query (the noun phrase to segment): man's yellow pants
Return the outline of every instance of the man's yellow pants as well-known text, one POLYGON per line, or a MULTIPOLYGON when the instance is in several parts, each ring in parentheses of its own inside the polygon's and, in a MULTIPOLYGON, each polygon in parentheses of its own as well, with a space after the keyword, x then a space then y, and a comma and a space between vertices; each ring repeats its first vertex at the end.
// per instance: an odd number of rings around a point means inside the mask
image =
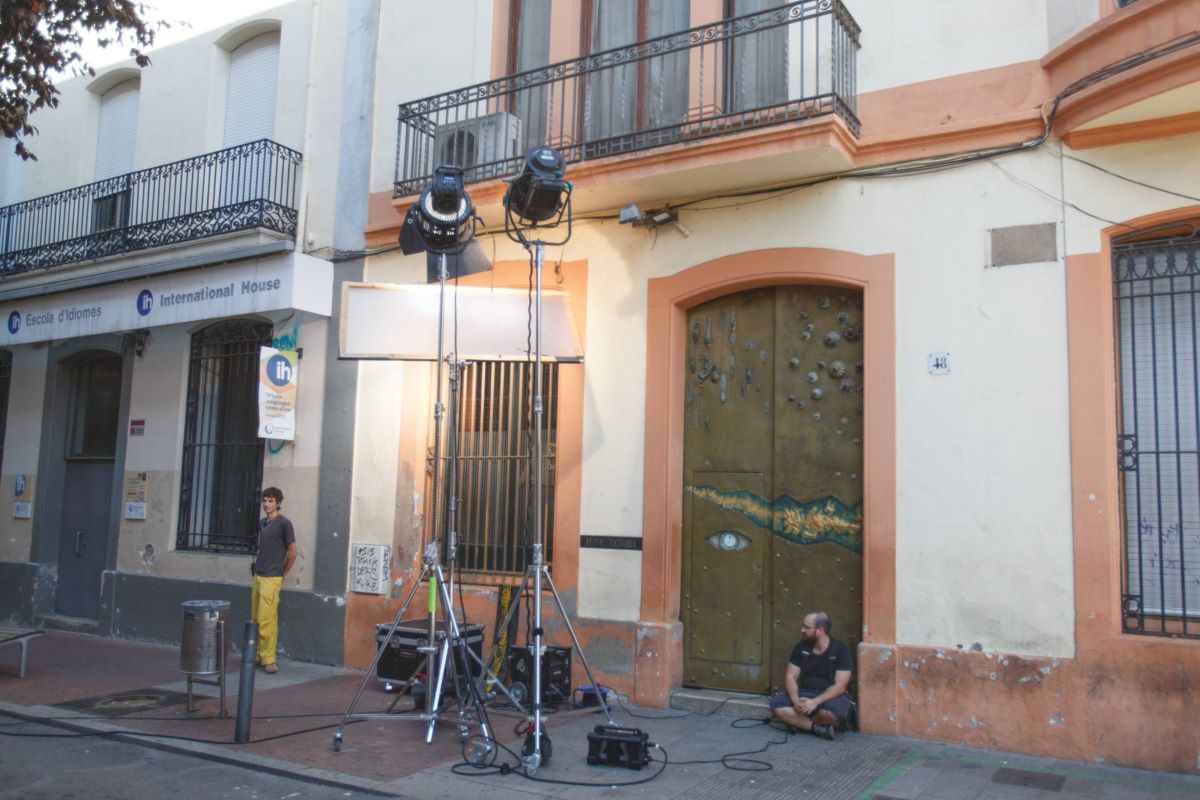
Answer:
POLYGON ((263 666, 275 663, 278 637, 278 603, 283 581, 282 577, 257 576, 253 577, 251 604, 251 617, 258 625, 258 637, 257 664, 263 666))

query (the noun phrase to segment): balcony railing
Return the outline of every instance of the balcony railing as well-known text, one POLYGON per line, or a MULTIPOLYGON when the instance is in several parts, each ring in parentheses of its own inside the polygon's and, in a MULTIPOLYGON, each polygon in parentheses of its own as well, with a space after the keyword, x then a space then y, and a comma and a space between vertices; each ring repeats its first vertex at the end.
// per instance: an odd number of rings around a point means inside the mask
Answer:
POLYGON ((258 228, 295 236, 297 223, 296 190, 302 154, 269 140, 261 140, 111 178, 0 208, 0 276, 9 275, 258 228))
POLYGON ((857 135, 860 126, 855 114, 857 50, 860 28, 839 0, 803 0, 764 11, 745 15, 400 105, 394 190, 397 197, 415 194, 429 181, 436 165, 454 164, 464 168, 466 181, 485 180, 515 174, 528 147, 545 143, 559 149, 571 163, 835 114, 857 135))

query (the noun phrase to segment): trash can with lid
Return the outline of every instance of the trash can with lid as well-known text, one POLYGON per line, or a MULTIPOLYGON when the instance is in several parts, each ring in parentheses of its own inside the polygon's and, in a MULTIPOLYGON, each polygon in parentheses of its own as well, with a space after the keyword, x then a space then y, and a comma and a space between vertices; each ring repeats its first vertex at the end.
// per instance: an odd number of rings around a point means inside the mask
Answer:
POLYGON ((183 602, 183 623, 182 627, 180 671, 190 675, 209 675, 223 672, 229 651, 229 627, 230 601, 193 600, 183 602))

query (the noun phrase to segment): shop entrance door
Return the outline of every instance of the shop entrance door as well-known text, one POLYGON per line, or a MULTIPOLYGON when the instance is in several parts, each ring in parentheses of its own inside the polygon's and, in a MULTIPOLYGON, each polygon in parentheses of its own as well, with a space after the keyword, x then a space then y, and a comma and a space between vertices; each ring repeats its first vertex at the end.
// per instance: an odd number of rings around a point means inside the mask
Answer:
POLYGON ((62 615, 98 619, 102 574, 105 564, 111 515, 112 493, 120 404, 122 361, 118 355, 106 353, 75 361, 69 368, 70 386, 66 424, 65 460, 56 600, 56 611, 62 615))

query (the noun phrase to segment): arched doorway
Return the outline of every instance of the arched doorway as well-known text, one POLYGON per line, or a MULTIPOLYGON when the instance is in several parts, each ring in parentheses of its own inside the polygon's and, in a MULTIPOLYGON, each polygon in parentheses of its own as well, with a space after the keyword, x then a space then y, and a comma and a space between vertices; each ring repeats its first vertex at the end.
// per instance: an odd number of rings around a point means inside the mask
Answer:
MULTIPOLYGON (((684 642, 682 615, 683 446, 689 310, 714 298, 767 286, 822 285, 839 292, 841 287, 862 292, 864 364, 863 476, 863 645, 894 644, 896 632, 895 528, 896 520, 896 314, 895 257, 889 254, 867 255, 819 248, 779 248, 738 253, 709 261, 647 283, 647 346, 641 607, 636 633, 634 692, 636 702, 666 708, 671 692, 684 682, 684 642)), ((883 703, 879 708, 883 719, 889 712, 883 703)), ((844 637, 846 626, 837 626, 844 637)))
POLYGON ((684 640, 684 685, 759 693, 782 688, 784 669, 805 615, 817 609, 831 614, 837 636, 856 650, 862 631, 863 473, 863 292, 845 287, 790 285, 750 289, 710 300, 688 310, 684 402, 681 616, 684 640))

